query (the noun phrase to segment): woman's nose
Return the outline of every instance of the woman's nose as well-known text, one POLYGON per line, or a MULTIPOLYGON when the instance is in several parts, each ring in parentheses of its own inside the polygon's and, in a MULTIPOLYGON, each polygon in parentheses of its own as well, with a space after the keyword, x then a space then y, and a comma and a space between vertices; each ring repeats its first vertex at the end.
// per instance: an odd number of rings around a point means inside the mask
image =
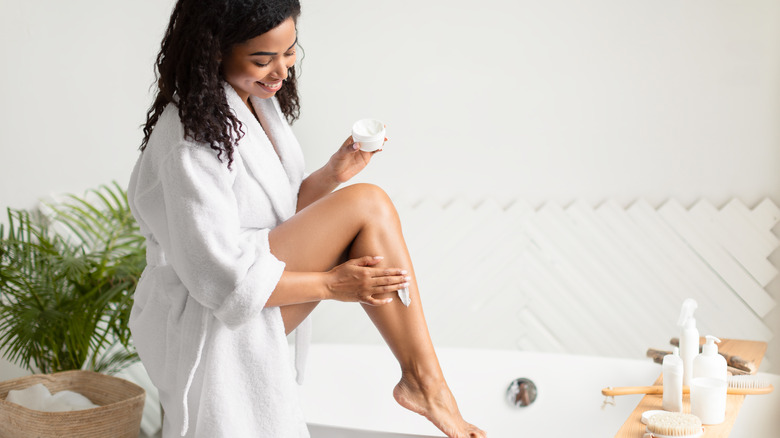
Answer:
POLYGON ((289 67, 286 62, 285 62, 281 60, 276 65, 274 75, 277 78, 282 80, 286 80, 288 76, 288 73, 289 67))

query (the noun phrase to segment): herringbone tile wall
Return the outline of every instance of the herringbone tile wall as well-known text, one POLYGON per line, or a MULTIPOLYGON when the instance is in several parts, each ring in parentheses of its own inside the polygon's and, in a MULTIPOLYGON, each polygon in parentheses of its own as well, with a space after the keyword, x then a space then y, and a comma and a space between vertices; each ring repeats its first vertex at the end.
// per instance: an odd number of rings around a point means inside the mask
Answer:
MULTIPOLYGON (((772 230, 780 220, 780 209, 768 199, 751 209, 736 199, 719 208, 704 199, 687 209, 673 199, 656 208, 641 199, 624 208, 611 200, 595 206, 578 201, 564 207, 551 202, 535 208, 519 200, 504 206, 488 199, 476 205, 458 199, 446 203, 414 199, 395 199, 412 256, 432 337, 437 345, 528 350, 621 357, 642 358, 649 347, 670 350, 669 339, 678 335, 677 320, 682 301, 690 296, 700 303, 696 315, 700 332, 727 338, 750 339, 771 342, 762 370, 772 371, 772 356, 780 358, 780 347, 773 340, 768 317, 780 296, 769 287, 778 269, 766 259, 780 246, 779 238, 772 230)), ((368 343, 383 342, 359 307, 327 302, 314 312, 314 341, 368 343)))

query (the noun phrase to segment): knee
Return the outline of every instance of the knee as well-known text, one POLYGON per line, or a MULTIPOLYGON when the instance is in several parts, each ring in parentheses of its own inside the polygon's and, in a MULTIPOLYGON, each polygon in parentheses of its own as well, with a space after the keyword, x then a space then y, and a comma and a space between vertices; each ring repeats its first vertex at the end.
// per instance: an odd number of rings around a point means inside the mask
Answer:
POLYGON ((350 195, 354 197, 356 204, 360 206, 361 210, 373 221, 384 219, 386 220, 397 221, 398 215, 391 199, 383 189, 373 184, 360 183, 344 188, 350 190, 350 195))

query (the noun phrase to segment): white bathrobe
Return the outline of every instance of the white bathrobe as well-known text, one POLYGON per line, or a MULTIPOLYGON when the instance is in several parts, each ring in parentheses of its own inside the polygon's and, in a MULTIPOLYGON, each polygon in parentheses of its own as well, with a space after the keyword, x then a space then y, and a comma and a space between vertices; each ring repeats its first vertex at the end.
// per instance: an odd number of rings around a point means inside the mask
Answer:
POLYGON ((229 104, 246 132, 234 151, 232 167, 229 171, 225 153, 221 162, 211 147, 185 139, 177 108, 171 104, 165 109, 133 171, 128 190, 129 205, 147 241, 147 266, 137 287, 130 322, 134 343, 147 372, 158 389, 165 413, 163 437, 309 437, 303 417, 279 307, 263 308, 286 266, 269 252, 268 232, 295 213, 298 193, 304 173, 303 154, 275 99, 251 98, 262 127, 230 85, 224 84, 229 104))

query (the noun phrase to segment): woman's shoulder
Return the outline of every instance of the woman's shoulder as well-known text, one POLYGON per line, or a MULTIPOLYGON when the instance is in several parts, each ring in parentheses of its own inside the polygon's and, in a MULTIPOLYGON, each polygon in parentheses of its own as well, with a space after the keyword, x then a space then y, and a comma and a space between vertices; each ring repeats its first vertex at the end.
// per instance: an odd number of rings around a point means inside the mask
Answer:
POLYGON ((180 139, 184 140, 184 129, 179 114, 178 107, 172 102, 165 107, 153 129, 149 142, 154 143, 162 141, 168 142, 172 140, 180 139))
POLYGON ((185 149, 209 147, 206 145, 193 141, 185 136, 184 128, 179 113, 178 107, 172 102, 165 107, 151 133, 146 150, 151 150, 153 154, 159 158, 167 156, 172 152, 185 149))

